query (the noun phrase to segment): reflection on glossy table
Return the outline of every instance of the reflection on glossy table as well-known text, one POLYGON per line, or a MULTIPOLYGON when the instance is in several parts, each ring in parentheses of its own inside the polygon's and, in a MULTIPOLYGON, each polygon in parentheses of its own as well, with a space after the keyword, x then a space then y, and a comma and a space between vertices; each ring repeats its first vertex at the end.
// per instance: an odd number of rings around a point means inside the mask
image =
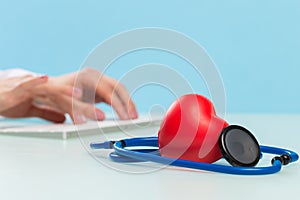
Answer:
MULTIPOLYGON (((85 199, 186 199, 208 199, 212 200, 227 199, 274 199, 299 198, 298 190, 300 183, 300 167, 299 162, 283 168, 281 172, 273 175, 261 176, 240 176, 206 172, 158 165, 149 163, 125 164, 113 163, 107 157, 108 151, 89 152, 87 148, 89 141, 101 141, 105 139, 103 135, 76 138, 65 140, 9 136, 0 135, 0 199, 6 200, 15 199, 29 200, 42 199, 48 200, 70 199, 74 200, 85 199)), ((300 133, 299 129, 300 115, 229 115, 225 117, 229 123, 244 125, 254 133, 260 144, 276 146, 287 148, 300 152, 300 133)), ((117 132, 104 134, 107 139, 114 139, 132 136, 154 136, 159 127, 147 127, 142 129, 127 130, 123 133, 117 132)), ((261 165, 268 165, 271 157, 266 156, 261 165)))

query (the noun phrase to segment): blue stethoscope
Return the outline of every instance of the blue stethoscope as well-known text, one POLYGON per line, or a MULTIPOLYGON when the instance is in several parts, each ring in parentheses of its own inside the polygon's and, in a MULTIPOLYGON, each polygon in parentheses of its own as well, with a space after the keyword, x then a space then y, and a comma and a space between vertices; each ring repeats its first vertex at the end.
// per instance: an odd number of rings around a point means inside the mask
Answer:
POLYGON ((160 155, 158 149, 158 137, 150 137, 132 138, 115 141, 108 141, 101 143, 91 143, 90 146, 93 149, 112 149, 115 151, 110 154, 110 159, 116 162, 134 162, 149 161, 167 165, 210 171, 230 174, 245 175, 262 175, 271 174, 281 171, 282 166, 297 161, 299 157, 297 153, 290 150, 275 147, 258 145, 258 144, 253 135, 244 128, 236 125, 230 125, 221 135, 219 141, 219 145, 222 152, 223 156, 232 166, 191 161, 165 157, 160 155), (264 167, 250 167, 242 164, 249 161, 249 158, 255 165, 262 156, 262 153, 274 154, 279 155, 274 157, 271 161, 272 165, 264 167), (243 137, 239 137, 239 141, 233 141, 238 142, 243 146, 251 146, 251 149, 255 149, 255 156, 246 154, 242 155, 240 149, 230 146, 233 140, 236 140, 236 136, 230 136, 232 131, 236 134, 238 130, 241 136, 244 135, 243 137))

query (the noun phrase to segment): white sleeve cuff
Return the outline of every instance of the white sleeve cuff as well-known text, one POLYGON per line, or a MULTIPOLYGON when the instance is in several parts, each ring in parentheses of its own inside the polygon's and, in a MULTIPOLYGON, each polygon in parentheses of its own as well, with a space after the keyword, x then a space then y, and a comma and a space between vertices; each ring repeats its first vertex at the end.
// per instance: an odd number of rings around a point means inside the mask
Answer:
POLYGON ((0 70, 0 79, 3 79, 15 77, 23 76, 27 75, 38 76, 39 74, 28 71, 20 68, 15 68, 17 69, 12 69, 0 70))

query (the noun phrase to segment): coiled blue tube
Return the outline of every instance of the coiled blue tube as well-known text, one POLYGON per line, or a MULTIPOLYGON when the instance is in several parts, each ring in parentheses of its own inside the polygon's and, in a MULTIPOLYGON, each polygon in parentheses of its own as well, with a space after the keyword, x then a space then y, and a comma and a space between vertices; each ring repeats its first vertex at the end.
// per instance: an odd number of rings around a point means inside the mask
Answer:
MULTIPOLYGON (((240 175, 262 175, 273 174, 280 171, 282 167, 282 163, 277 160, 270 166, 264 167, 241 167, 229 166, 199 162, 190 161, 171 158, 164 157, 154 153, 151 153, 151 150, 140 149, 132 150, 125 149, 125 147, 151 147, 158 148, 158 142, 157 137, 146 137, 144 138, 136 138, 126 139, 119 141, 114 142, 110 141, 105 142, 97 144, 95 143, 91 144, 91 148, 112 148, 116 151, 111 155, 112 160, 119 162, 127 162, 146 161, 150 161, 162 164, 182 167, 208 171, 215 172, 240 175), (117 157, 120 156, 120 159, 117 157)), ((265 153, 276 154, 280 155, 284 154, 288 154, 291 158, 291 162, 296 162, 299 158, 298 154, 292 151, 275 147, 265 146, 260 146, 261 151, 265 153)))

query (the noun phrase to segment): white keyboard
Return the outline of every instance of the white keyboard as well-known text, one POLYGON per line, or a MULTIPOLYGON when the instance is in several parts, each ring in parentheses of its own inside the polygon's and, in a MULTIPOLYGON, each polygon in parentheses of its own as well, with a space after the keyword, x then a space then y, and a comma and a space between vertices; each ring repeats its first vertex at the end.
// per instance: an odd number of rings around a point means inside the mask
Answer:
POLYGON ((6 122, 8 121, 0 122, 0 134, 14 135, 23 136, 42 137, 59 138, 65 139, 76 136, 80 133, 80 135, 91 135, 99 133, 99 131, 107 132, 125 129, 138 128, 145 126, 159 125, 162 119, 162 116, 153 116, 149 117, 143 116, 137 119, 131 120, 115 120, 93 121, 89 121, 85 124, 75 125, 70 123, 58 124, 42 124, 30 123, 14 121, 6 122))

